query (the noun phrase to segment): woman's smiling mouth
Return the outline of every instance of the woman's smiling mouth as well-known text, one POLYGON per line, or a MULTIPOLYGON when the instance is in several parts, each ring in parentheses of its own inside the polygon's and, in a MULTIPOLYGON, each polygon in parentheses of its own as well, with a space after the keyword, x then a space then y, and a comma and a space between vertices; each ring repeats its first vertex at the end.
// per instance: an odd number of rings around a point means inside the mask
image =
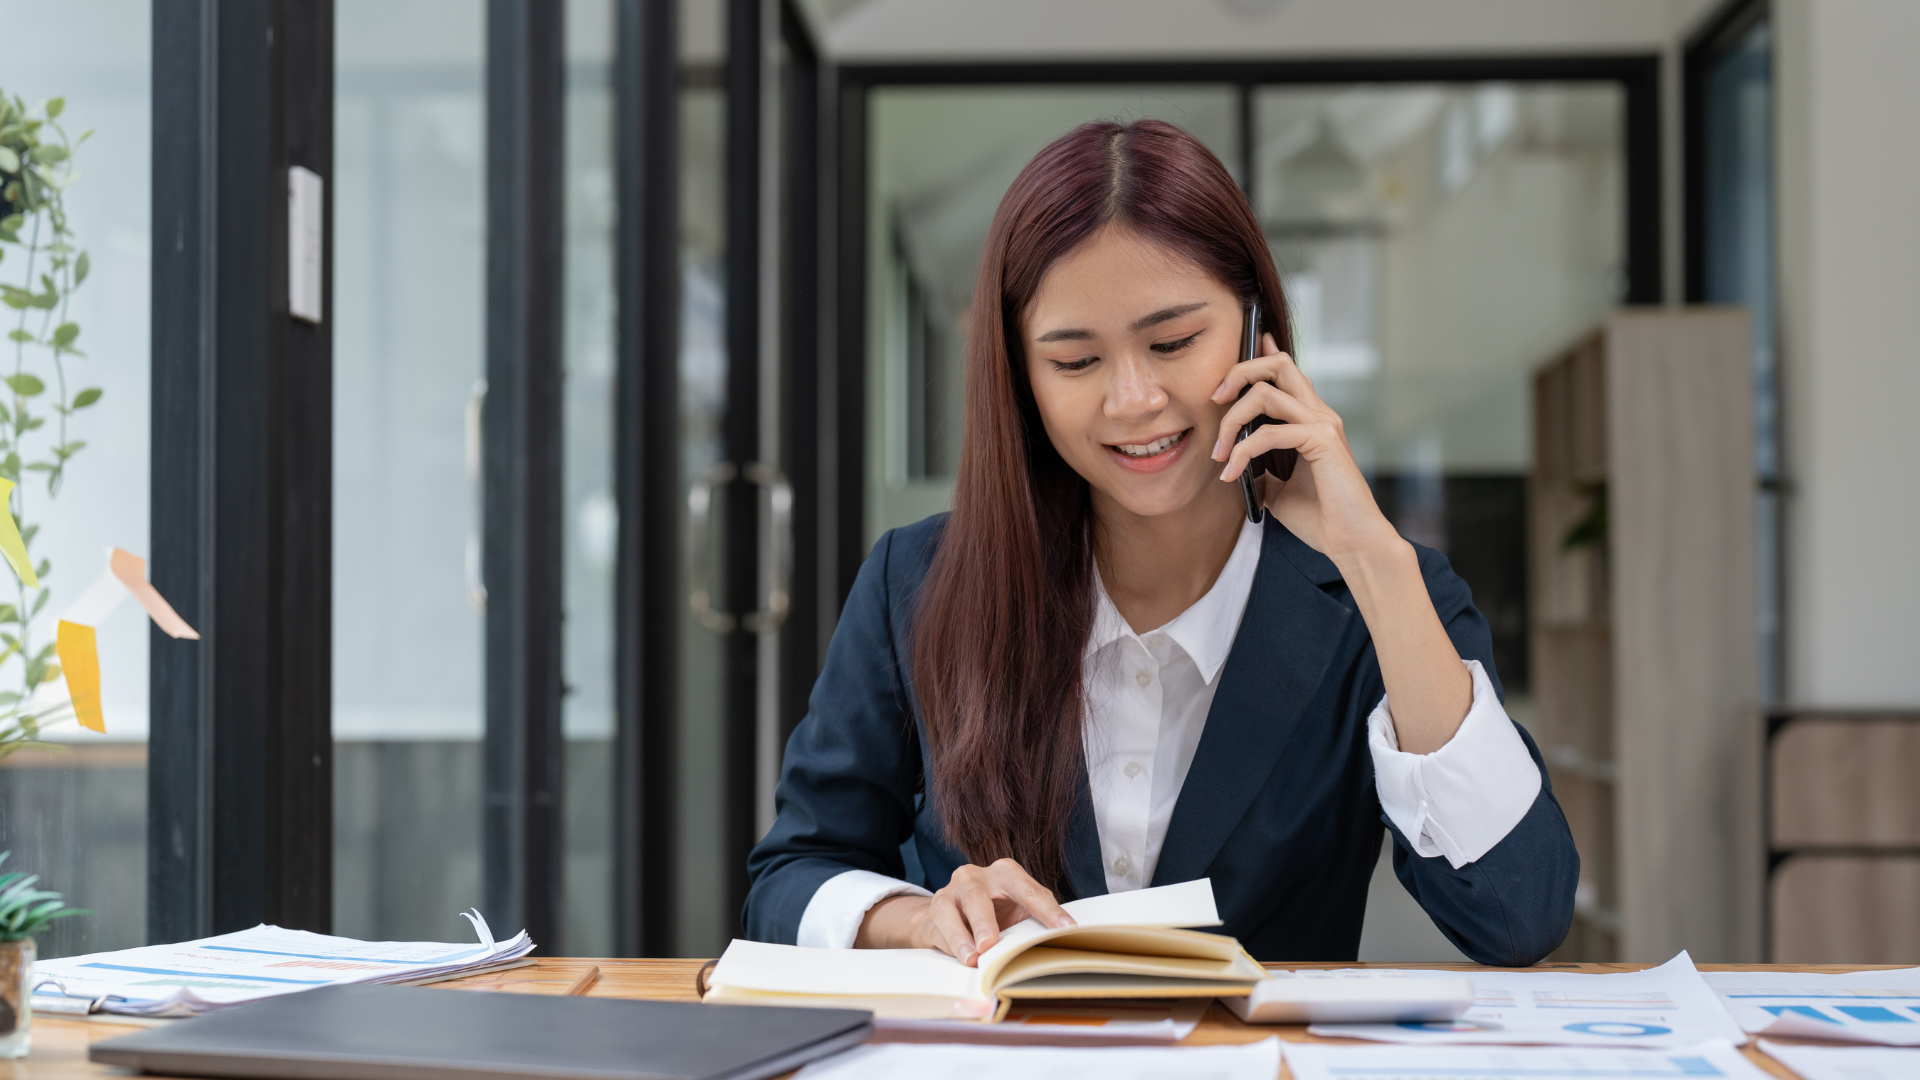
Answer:
POLYGON ((1133 472, 1157 472, 1171 465, 1183 453, 1193 429, 1189 428, 1179 432, 1159 437, 1146 442, 1122 444, 1106 444, 1106 448, 1113 459, 1124 468, 1133 472))

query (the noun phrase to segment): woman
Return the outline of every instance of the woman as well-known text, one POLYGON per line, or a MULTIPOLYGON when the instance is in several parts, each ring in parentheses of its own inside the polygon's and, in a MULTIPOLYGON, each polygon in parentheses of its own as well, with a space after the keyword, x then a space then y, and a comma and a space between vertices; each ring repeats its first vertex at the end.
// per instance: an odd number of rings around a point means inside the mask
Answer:
POLYGON ((1006 192, 985 245, 971 313, 964 441, 952 512, 882 536, 856 579, 804 719, 786 749, 777 822, 749 858, 748 936, 806 946, 939 948, 970 964, 1017 920, 1071 924, 1058 899, 1210 877, 1226 931, 1262 960, 1353 960, 1383 824, 1394 834, 1396 874, 1447 936, 1478 962, 1529 965, 1560 944, 1569 926, 1579 859, 1532 742, 1502 711, 1486 624, 1443 556, 1403 541, 1376 507, 1333 413, 1287 355, 1288 324, 1277 274, 1256 218, 1223 166, 1191 136, 1161 121, 1086 124, 1043 149, 1006 192), (1297 451, 1290 479, 1261 478, 1265 524, 1250 523, 1238 478, 1257 456, 1297 451), (1254 302, 1265 315, 1258 357, 1242 362, 1242 314, 1254 302), (911 839, 928 889, 905 882, 901 844, 911 839), (1233 436, 1259 415, 1276 420, 1239 442, 1233 436))

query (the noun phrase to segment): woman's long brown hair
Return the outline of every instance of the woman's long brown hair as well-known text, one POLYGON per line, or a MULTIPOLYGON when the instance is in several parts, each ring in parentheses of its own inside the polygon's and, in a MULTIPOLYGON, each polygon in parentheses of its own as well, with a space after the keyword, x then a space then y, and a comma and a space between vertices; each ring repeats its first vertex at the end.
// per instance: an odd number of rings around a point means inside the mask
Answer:
POLYGON ((913 675, 934 766, 929 788, 948 839, 977 865, 1010 856, 1058 893, 1065 881, 1064 838, 1083 783, 1081 658, 1095 610, 1089 485, 1062 460, 1044 431, 1026 374, 1021 323, 1048 269, 1110 222, 1190 260, 1246 301, 1260 298, 1265 329, 1289 352, 1288 321, 1277 274, 1260 225, 1228 171, 1198 140, 1168 122, 1143 120, 1084 124, 1044 148, 1015 179, 997 210, 983 252, 970 314, 963 442, 951 515, 915 612, 913 675))

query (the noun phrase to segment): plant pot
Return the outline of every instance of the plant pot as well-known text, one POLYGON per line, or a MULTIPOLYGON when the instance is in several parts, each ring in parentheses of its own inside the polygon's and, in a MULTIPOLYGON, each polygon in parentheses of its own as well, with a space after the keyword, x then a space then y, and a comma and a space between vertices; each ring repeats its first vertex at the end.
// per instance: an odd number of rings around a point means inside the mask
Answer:
POLYGON ((21 1058, 28 1054, 30 1047, 31 996, 30 984, 33 964, 36 954, 34 940, 28 939, 0 943, 0 1058, 21 1058))

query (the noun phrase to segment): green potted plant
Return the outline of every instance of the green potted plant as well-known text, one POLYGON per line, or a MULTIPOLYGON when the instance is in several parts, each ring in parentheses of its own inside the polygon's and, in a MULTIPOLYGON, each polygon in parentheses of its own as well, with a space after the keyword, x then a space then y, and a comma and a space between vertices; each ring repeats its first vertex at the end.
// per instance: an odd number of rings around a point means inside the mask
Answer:
MULTIPOLYGON (((42 479, 48 499, 59 497, 68 461, 87 444, 69 433, 69 420, 101 399, 102 389, 83 385, 69 362, 86 357, 78 346, 81 328, 68 312, 71 298, 87 277, 91 264, 69 223, 63 193, 76 178, 74 152, 92 132, 70 139, 60 120, 66 103, 57 96, 38 106, 0 90, 0 334, 0 477, 17 485, 1 508, 17 519, 24 550, 29 553, 39 526, 28 522, 29 480, 42 479)), ((12 669, 11 689, 0 690, 0 758, 25 747, 49 745, 39 741, 43 727, 74 716, 70 704, 35 696, 35 689, 59 676, 55 642, 36 640, 32 624, 51 596, 37 581, 33 592, 23 579, 10 602, 0 602, 0 666, 12 669)), ((41 582, 53 571, 49 560, 24 555, 41 582)))
MULTIPOLYGON (((54 920, 87 913, 67 906, 59 893, 35 889, 39 876, 15 871, 0 875, 0 1058, 24 1058, 30 1049, 31 975, 36 952, 33 936, 54 920)), ((4 864, 11 852, 0 852, 0 864, 4 864)))

